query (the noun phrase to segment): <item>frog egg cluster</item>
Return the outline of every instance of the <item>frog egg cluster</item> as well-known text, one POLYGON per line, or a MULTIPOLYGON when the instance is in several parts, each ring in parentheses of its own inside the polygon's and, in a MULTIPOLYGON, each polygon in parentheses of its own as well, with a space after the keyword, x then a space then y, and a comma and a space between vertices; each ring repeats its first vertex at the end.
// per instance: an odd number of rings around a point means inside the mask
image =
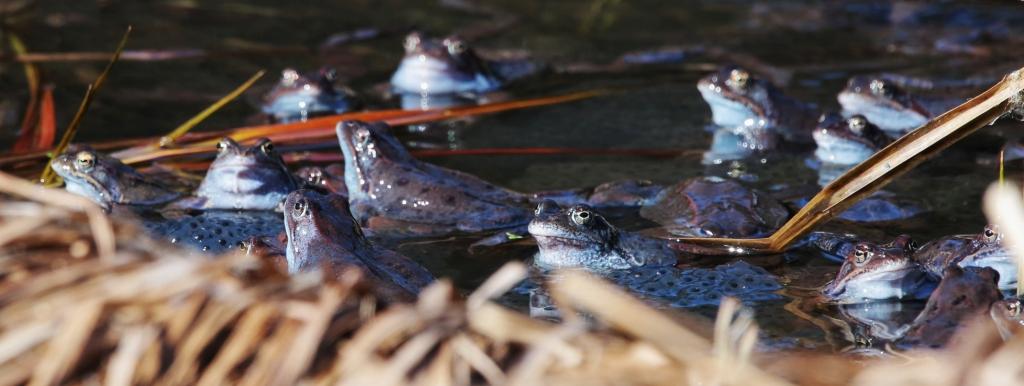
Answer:
POLYGON ((745 303, 780 298, 773 292, 782 288, 775 276, 761 268, 742 261, 736 261, 731 263, 718 266, 714 268, 697 268, 681 269, 670 267, 646 267, 620 271, 608 275, 610 280, 642 296, 658 302, 668 303, 673 307, 685 308, 703 306, 717 306, 723 296, 736 297, 745 303))
POLYGON ((238 247, 239 243, 253 236, 275 236, 284 230, 280 221, 275 221, 280 215, 273 213, 241 213, 230 211, 221 212, 215 211, 208 211, 198 215, 192 216, 188 215, 164 220, 159 226, 151 227, 150 232, 169 239, 172 243, 188 246, 201 251, 213 253, 222 253, 228 250, 238 247))

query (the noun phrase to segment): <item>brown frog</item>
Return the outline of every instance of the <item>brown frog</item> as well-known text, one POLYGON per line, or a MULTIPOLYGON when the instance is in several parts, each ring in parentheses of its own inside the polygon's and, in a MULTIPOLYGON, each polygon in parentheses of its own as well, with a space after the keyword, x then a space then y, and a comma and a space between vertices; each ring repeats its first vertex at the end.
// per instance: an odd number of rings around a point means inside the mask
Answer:
POLYGON ((345 121, 338 124, 337 133, 345 161, 344 175, 352 213, 359 223, 372 229, 376 232, 392 230, 399 235, 412 236, 426 236, 456 233, 471 233, 524 226, 532 219, 530 198, 526 195, 496 186, 471 175, 419 161, 412 156, 389 131, 389 127, 384 123, 372 124, 359 121, 345 121))
POLYGON ((410 259, 395 252, 374 245, 365 238, 360 227, 350 215, 346 198, 328 193, 321 193, 311 189, 300 189, 289 194, 285 202, 284 218, 287 241, 285 252, 288 272, 297 273, 326 267, 332 273, 347 268, 360 268, 371 282, 390 296, 401 299, 410 299, 435 278, 424 268, 410 259))
POLYGON ((961 268, 953 264, 944 271, 942 280, 929 298, 925 308, 914 321, 910 329, 901 341, 901 345, 916 347, 922 346, 937 348, 945 345, 961 325, 972 318, 989 312, 991 305, 1003 298, 997 286, 999 274, 994 269, 973 267, 961 268))
POLYGON ((676 236, 729 237, 757 237, 769 234, 782 225, 788 218, 789 212, 781 203, 764 193, 747 187, 734 180, 717 177, 700 177, 686 180, 664 189, 649 203, 641 208, 640 215, 666 227, 668 232, 676 236))
POLYGON ((844 248, 845 254, 842 265, 835 278, 822 289, 823 295, 831 301, 838 303, 860 303, 888 299, 925 299, 933 288, 933 282, 924 268, 913 259, 913 254, 917 246, 908 235, 901 235, 888 244, 879 244, 864 242, 858 243, 851 248, 844 248))

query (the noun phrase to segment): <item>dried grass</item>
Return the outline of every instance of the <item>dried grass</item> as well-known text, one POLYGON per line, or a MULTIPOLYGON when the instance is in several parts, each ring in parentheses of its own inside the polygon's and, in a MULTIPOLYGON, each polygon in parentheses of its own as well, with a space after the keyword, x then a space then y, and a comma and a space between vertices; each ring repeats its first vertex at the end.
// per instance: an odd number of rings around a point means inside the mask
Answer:
POLYGON ((732 299, 725 299, 713 327, 693 317, 656 311, 610 284, 581 273, 569 273, 551 286, 552 297, 567 316, 581 311, 589 317, 570 317, 560 325, 530 318, 492 301, 525 277, 526 268, 517 263, 506 265, 466 299, 457 295, 450 282, 442 280, 425 290, 415 304, 387 304, 352 270, 331 281, 314 274, 292 277, 281 275, 268 263, 237 254, 214 259, 191 258, 141 236, 131 224, 109 222, 102 213, 55 190, 28 190, 0 174, 0 188, 24 199, 0 198, 0 278, 0 384, 27 384, 292 385, 791 385, 1022 385, 1024 338, 1015 335, 1004 343, 990 321, 980 320, 945 351, 916 352, 885 360, 856 360, 842 356, 807 353, 756 353, 757 326, 750 312, 732 299), (109 252, 97 247, 106 240, 116 241, 109 252))

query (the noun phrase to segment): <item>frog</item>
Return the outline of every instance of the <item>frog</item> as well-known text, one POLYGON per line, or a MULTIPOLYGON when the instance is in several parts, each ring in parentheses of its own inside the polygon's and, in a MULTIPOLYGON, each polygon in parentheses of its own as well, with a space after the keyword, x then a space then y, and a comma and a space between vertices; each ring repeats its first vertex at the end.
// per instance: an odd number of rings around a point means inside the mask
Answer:
POLYGON ((348 202, 344 197, 326 192, 303 188, 290 193, 285 200, 283 215, 287 240, 285 248, 285 258, 289 274, 297 274, 323 268, 327 274, 337 273, 349 268, 358 268, 372 284, 381 289, 388 297, 405 300, 411 299, 435 279, 428 270, 409 258, 370 242, 364 235, 360 226, 353 218, 348 208, 348 202))
POLYGON ((416 160, 389 131, 390 127, 383 123, 369 123, 358 121, 344 121, 337 124, 336 131, 345 161, 344 175, 352 214, 360 224, 377 232, 391 232, 394 237, 422 237, 463 233, 473 233, 526 226, 532 218, 532 204, 528 195, 500 187, 468 174, 416 160))
POLYGON ((996 326, 999 333, 1004 341, 1008 340, 1023 329, 1024 331, 1024 317, 1022 317, 1022 303, 1020 298, 1014 297, 999 300, 993 303, 989 310, 990 316, 996 326))
POLYGON ((832 113, 822 115, 817 126, 812 133, 816 145, 815 156, 821 161, 826 163, 844 165, 854 165, 860 163, 893 141, 877 126, 870 122, 864 115, 856 114, 844 119, 838 114, 832 113))
POLYGON ((940 348, 950 340, 961 326, 972 319, 989 313, 993 303, 1002 300, 1002 294, 997 287, 999 273, 991 268, 968 267, 964 268, 951 264, 943 271, 942 280, 928 299, 924 309, 912 323, 910 328, 898 345, 902 347, 917 347, 940 348))
POLYGON ((918 246, 909 235, 900 235, 890 242, 885 244, 866 242, 859 242, 848 248, 842 243, 827 244, 831 250, 845 252, 842 264, 834 279, 825 285, 821 291, 825 299, 833 303, 844 304, 863 303, 882 300, 897 299, 926 299, 935 285, 931 276, 912 256, 918 246))
POLYGON ((996 225, 990 224, 985 226, 981 233, 975 234, 965 234, 940 237, 927 243, 914 253, 914 259, 920 263, 934 278, 941 278, 947 267, 954 265, 964 268, 969 267, 988 267, 996 270, 999 274, 998 288, 1005 290, 1015 289, 1017 285, 1017 267, 1015 258, 1002 242, 1002 234, 996 225))
POLYGON ((772 233, 788 220, 789 212, 783 204, 766 193, 746 186, 734 180, 713 176, 688 178, 660 191, 657 196, 640 208, 640 215, 665 227, 665 231, 675 236, 720 237, 760 237, 772 233))
POLYGON ((344 177, 344 165, 335 163, 324 166, 308 166, 300 168, 295 172, 296 177, 305 185, 320 188, 331 192, 331 193, 347 197, 348 195, 344 177))
POLYGON ((578 204, 563 208, 551 200, 545 200, 538 204, 532 219, 528 226, 528 230, 540 249, 534 259, 534 263, 544 269, 569 268, 583 268, 600 272, 617 269, 646 266, 673 266, 677 261, 676 254, 664 241, 617 228, 607 221, 605 217, 586 204, 578 204))
POLYGON ((284 123, 306 120, 313 117, 336 114, 340 114, 351 111, 358 107, 358 103, 353 92, 349 89, 338 84, 337 71, 325 67, 313 74, 304 75, 292 68, 283 69, 280 80, 263 98, 262 112, 268 116, 273 122, 284 123))
POLYGON ((697 89, 711 109, 713 122, 716 126, 735 128, 746 126, 751 127, 768 127, 778 132, 782 139, 790 142, 803 143, 812 143, 811 132, 814 128, 819 114, 815 106, 802 103, 786 95, 771 83, 754 75, 749 71, 738 66, 728 65, 698 81, 697 89))
POLYGON ((400 95, 478 95, 494 91, 500 88, 504 80, 490 68, 490 64, 480 58, 472 47, 464 40, 457 36, 449 36, 442 39, 431 38, 419 31, 413 31, 406 36, 403 44, 405 55, 392 76, 390 81, 393 92, 400 95))
POLYGON ((915 129, 957 104, 951 101, 928 101, 916 95, 910 93, 892 81, 884 77, 876 76, 855 76, 850 79, 844 89, 838 93, 837 99, 845 116, 860 115, 865 117, 872 123, 884 131, 889 137, 898 138, 915 129))
MULTIPOLYGON (((824 187, 870 156, 880 148, 872 148, 865 142, 854 142, 848 135, 853 135, 852 131, 847 130, 846 135, 835 132, 825 133, 815 130, 816 139, 828 137, 824 142, 820 141, 814 159, 808 159, 807 163, 818 172, 818 185, 824 187), (827 142, 825 146, 820 145, 827 142)), ((854 203, 836 217, 840 220, 861 223, 886 223, 911 219, 926 212, 927 208, 916 200, 885 190, 879 190, 854 203)), ((863 123, 870 126, 870 122, 860 121, 856 116, 845 119, 834 117, 824 119, 840 123, 831 126, 839 126, 836 130, 849 129, 850 124, 857 126, 863 123)), ((874 128, 873 141, 878 147, 888 143, 889 139, 874 128)), ((808 198, 802 197, 793 203, 798 206, 806 205, 808 198)))
POLYGON ((287 167, 281 155, 275 151, 272 141, 262 137, 249 147, 243 147, 229 137, 224 137, 217 144, 217 155, 193 196, 176 203, 175 208, 242 210, 276 210, 286 195, 298 188, 298 183, 287 167))
MULTIPOLYGON (((774 292, 782 288, 776 277, 761 267, 739 260, 712 267, 696 267, 684 262, 687 256, 672 249, 664 240, 612 226, 601 213, 583 203, 562 207, 553 201, 547 200, 537 205, 535 216, 528 228, 539 248, 533 260, 533 266, 549 276, 566 269, 584 270, 603 277, 646 299, 669 307, 684 308, 717 305, 723 296, 733 296, 747 302, 779 299, 774 292)), ((546 299, 544 292, 535 287, 529 289, 531 300, 531 313, 543 310, 544 315, 551 315, 554 309, 549 303, 539 308, 535 301, 546 299)))
POLYGON ((181 193, 169 187, 148 178, 133 168, 126 165, 118 159, 94 150, 88 146, 74 145, 51 161, 52 170, 63 179, 67 191, 90 199, 109 213, 117 205, 140 206, 157 206, 169 203, 181 197, 181 193))

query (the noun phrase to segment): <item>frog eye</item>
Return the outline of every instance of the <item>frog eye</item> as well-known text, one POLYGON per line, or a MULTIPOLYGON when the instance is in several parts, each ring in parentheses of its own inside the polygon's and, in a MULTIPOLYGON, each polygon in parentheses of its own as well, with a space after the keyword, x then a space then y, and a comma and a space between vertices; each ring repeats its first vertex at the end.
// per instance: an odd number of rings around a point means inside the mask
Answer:
POLYGON ((986 241, 991 242, 998 241, 999 235, 996 229, 992 226, 986 226, 984 230, 983 235, 986 241))
POLYGON ((735 89, 745 89, 749 81, 750 75, 747 71, 740 69, 734 69, 729 73, 729 78, 726 83, 731 87, 735 89))
POLYGON ((907 244, 907 247, 909 251, 913 251, 917 250, 919 246, 918 245, 914 240, 910 240, 907 244))
POLYGON ((463 53, 467 50, 467 46, 465 42, 459 39, 453 38, 449 38, 444 41, 444 45, 447 47, 449 54, 454 55, 459 55, 463 53))
POLYGON ((1007 315, 1012 316, 1016 316, 1020 314, 1021 310, 1021 305, 1019 301, 1014 300, 1006 302, 1006 311, 1007 315))
POLYGON ((323 171, 317 168, 310 171, 307 177, 307 181, 311 184, 316 185, 322 184, 323 178, 323 171))
POLYGON ((290 86, 295 84, 299 80, 300 76, 298 72, 294 69, 290 68, 287 68, 282 71, 281 79, 280 83, 285 86, 290 86))
POLYGON ((329 82, 333 82, 337 80, 338 78, 338 73, 336 69, 332 68, 326 68, 321 71, 321 75, 323 79, 329 82))
POLYGON ((581 225, 585 225, 589 223, 593 218, 593 214, 588 210, 584 208, 575 208, 571 214, 571 218, 576 224, 581 225))
POLYGON ((854 253, 854 260, 855 264, 859 265, 864 263, 870 259, 873 255, 873 252, 870 251, 867 246, 862 246, 857 247, 854 253))
POLYGON ((86 151, 82 151, 76 154, 76 164, 79 170, 88 171, 92 169, 95 164, 95 156, 93 153, 86 151))
POLYGON ((847 123, 848 127, 852 132, 860 135, 867 126, 867 122, 866 118, 860 115, 856 115, 851 117, 850 117, 847 123))
POLYGON ((367 128, 363 127, 360 127, 360 128, 356 130, 355 135, 356 135, 356 139, 364 143, 368 141, 370 137, 370 132, 367 128))
POLYGON ((231 143, 229 138, 223 138, 217 143, 216 147, 218 152, 220 153, 225 151, 231 147, 231 143))
POLYGON ((412 51, 416 49, 419 45, 421 41, 420 35, 416 33, 412 33, 407 35, 403 43, 403 46, 406 51, 412 51))
POLYGON ((274 145, 269 141, 265 141, 265 142, 260 143, 259 148, 263 153, 268 155, 273 154, 274 150, 274 145))
POLYGON ((295 201, 292 206, 291 210, 294 217, 301 217, 305 216, 308 212, 308 201, 304 198, 295 201))
POLYGON ((883 80, 879 79, 875 79, 871 81, 869 87, 871 92, 876 95, 881 95, 886 96, 892 94, 892 88, 888 83, 883 80))

